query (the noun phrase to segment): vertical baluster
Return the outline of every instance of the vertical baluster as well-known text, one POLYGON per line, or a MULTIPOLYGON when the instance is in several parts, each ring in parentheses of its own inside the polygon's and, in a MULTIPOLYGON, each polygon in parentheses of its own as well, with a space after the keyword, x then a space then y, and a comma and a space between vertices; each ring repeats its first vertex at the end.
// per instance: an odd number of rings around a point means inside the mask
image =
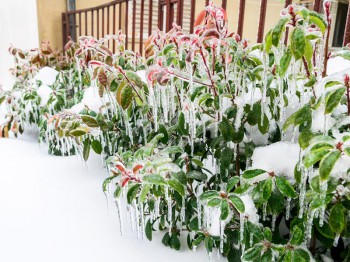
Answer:
POLYGON ((321 9, 321 6, 323 1, 321 0, 315 0, 314 3, 314 9, 313 7, 314 11, 315 11, 319 13, 320 13, 321 9))
POLYGON ((158 29, 160 30, 164 30, 163 25, 164 15, 163 10, 163 6, 159 0, 158 5, 158 29))
POLYGON ((152 33, 152 28, 153 12, 153 0, 149 0, 149 14, 148 29, 148 35, 150 36, 152 33))
POLYGON ((102 37, 105 37, 105 8, 102 8, 102 15, 101 13, 102 17, 102 37))
POLYGON ((139 46, 139 53, 142 54, 143 44, 143 37, 144 27, 143 29, 144 25, 144 0, 141 0, 141 5, 140 22, 140 29, 139 46))
POLYGON ((177 24, 182 27, 183 23, 183 18, 184 0, 178 0, 177 7, 177 24))
POLYGON ((261 0, 260 9, 260 16, 259 20, 258 33, 257 42, 260 43, 262 42, 263 38, 265 22, 266 15, 267 1, 268 0, 261 0))
POLYGON ((99 13, 100 10, 98 9, 96 10, 97 14, 97 40, 100 36, 100 31, 99 28, 100 30, 99 19, 100 21, 99 16, 100 11, 99 13))
POLYGON ((89 35, 88 34, 88 29, 87 31, 88 24, 87 17, 87 13, 85 10, 85 36, 89 35))
MULTIPOLYGON (((113 35, 117 34, 116 33, 116 4, 114 4, 113 7, 113 35)), ((113 53, 115 53, 115 42, 113 39, 113 53)))
POLYGON ((120 3, 118 7, 119 11, 119 16, 118 20, 119 18, 118 22, 119 26, 119 30, 122 30, 122 24, 121 26, 122 20, 122 3, 120 3))
POLYGON ((194 29, 193 26, 194 28, 195 14, 195 10, 196 0, 191 0, 191 13, 190 17, 191 15, 190 28, 190 33, 193 33, 194 29))
POLYGON ((132 50, 135 51, 135 34, 136 18, 136 0, 133 0, 133 8, 132 23, 132 50))
POLYGON ((126 1, 126 10, 125 14, 126 12, 125 21, 125 28, 126 38, 126 42, 125 45, 127 50, 128 46, 128 42, 129 40, 128 31, 128 22, 129 6, 129 1, 130 0, 126 1))
POLYGON ((343 44, 344 46, 350 43, 350 3, 349 3, 347 15, 346 25, 344 35, 344 39, 343 44))
MULTIPOLYGON (((286 30, 284 44, 287 45, 288 41, 289 29, 287 26, 286 30)), ((292 0, 286 0, 285 3, 285 8, 288 7, 291 3, 292 5, 292 0)))
POLYGON ((222 8, 226 10, 227 8, 227 0, 222 0, 222 8))
POLYGON ((82 34, 82 23, 81 16, 81 12, 79 12, 79 36, 83 35, 82 34))
POLYGON ((91 13, 91 18, 92 16, 91 23, 91 28, 92 26, 91 31, 91 35, 94 36, 94 10, 92 10, 91 13))
POLYGON ((243 27, 244 23, 245 9, 246 0, 240 0, 239 8, 238 21, 238 27, 237 32, 239 36, 243 37, 243 27))

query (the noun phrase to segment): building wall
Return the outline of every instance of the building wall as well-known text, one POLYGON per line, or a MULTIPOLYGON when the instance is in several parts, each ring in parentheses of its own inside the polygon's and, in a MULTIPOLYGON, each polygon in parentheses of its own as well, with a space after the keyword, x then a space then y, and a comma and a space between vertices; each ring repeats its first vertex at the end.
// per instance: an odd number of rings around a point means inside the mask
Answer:
POLYGON ((13 57, 8 53, 8 49, 12 43, 12 45, 22 49, 28 49, 37 46, 39 42, 38 35, 38 24, 37 15, 36 0, 13 0, 9 1, 1 1, 0 16, 0 30, 2 37, 0 43, 0 84, 3 84, 6 89, 12 86, 13 80, 9 72, 9 68, 13 67, 13 57))

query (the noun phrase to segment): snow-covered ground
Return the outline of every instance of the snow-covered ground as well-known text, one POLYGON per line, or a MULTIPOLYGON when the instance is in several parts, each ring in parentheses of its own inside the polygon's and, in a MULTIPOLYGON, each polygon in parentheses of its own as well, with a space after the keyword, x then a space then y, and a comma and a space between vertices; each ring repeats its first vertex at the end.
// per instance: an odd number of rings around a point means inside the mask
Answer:
MULTIPOLYGON (((208 261, 208 257, 204 249, 200 249, 195 253, 187 249, 186 243, 182 242, 182 251, 175 251, 165 247, 161 242, 162 234, 155 235, 152 242, 137 239, 136 232, 132 232, 129 224, 124 224, 124 236, 120 235, 116 209, 111 202, 108 215, 106 199, 102 191, 101 184, 106 175, 101 163, 99 156, 93 156, 88 162, 89 169, 76 157, 57 157, 48 155, 45 150, 39 148, 35 134, 28 134, 16 139, 0 139, 0 261, 9 262, 25 261, 30 262, 83 262, 130 261, 179 261, 183 262, 208 261)), ((219 259, 213 254, 212 261, 224 261, 223 257, 219 259)))

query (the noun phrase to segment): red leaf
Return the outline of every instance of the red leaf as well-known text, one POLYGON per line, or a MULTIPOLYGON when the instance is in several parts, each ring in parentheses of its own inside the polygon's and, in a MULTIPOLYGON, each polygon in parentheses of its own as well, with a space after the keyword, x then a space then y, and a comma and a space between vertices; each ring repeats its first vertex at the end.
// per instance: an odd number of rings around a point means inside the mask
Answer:
POLYGON ((124 187, 130 180, 130 178, 126 177, 128 178, 125 178, 122 182, 121 187, 124 187))
POLYGON ((144 166, 142 164, 138 164, 134 166, 133 169, 133 174, 136 176, 141 169, 143 169, 144 166))
POLYGON ((201 24, 202 24, 202 23, 204 20, 206 16, 206 12, 204 9, 198 16, 194 24, 194 28, 195 27, 201 24))
POLYGON ((124 174, 126 174, 126 171, 124 166, 121 162, 117 162, 116 164, 116 168, 121 172, 124 174))

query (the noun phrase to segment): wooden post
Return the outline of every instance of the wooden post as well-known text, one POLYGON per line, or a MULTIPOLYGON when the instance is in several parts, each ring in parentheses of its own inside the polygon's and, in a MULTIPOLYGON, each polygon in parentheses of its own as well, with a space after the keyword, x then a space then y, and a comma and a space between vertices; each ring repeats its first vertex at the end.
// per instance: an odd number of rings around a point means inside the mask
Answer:
POLYGON ((241 38, 243 34, 244 14, 245 16, 245 6, 246 0, 240 0, 239 9, 238 20, 238 24, 237 33, 241 38))
POLYGON ((350 43, 350 5, 349 3, 348 8, 347 17, 345 31, 344 30, 344 35, 343 46, 344 46, 350 43))
POLYGON ((266 12, 267 4, 267 0, 261 0, 260 7, 260 16, 259 20, 258 33, 257 42, 260 43, 263 41, 264 28, 265 24, 266 12))

